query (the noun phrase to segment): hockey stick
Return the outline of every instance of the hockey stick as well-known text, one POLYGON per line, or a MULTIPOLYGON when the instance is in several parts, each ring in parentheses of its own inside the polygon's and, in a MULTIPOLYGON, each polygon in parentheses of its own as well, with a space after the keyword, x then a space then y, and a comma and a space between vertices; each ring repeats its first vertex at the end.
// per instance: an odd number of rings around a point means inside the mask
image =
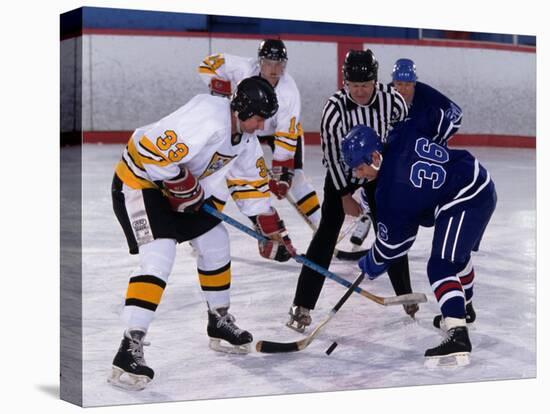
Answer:
POLYGON ((351 285, 345 293, 331 310, 326 318, 306 337, 295 342, 285 343, 266 341, 261 340, 257 342, 256 349, 258 352, 269 353, 279 353, 300 351, 307 347, 319 333, 324 326, 331 320, 341 307, 348 299, 364 278, 364 273, 361 273, 351 285))
MULTIPOLYGON (((383 306, 406 304, 423 303, 427 301, 426 295, 422 293, 411 293, 397 296, 387 297, 377 296, 357 286, 353 290, 363 296, 383 306)), ((207 204, 203 204, 202 209, 206 212, 221 220, 246 233, 260 241, 264 241, 268 239, 261 234, 211 206, 207 204)), ((352 285, 349 281, 333 273, 311 261, 302 255, 295 255, 292 259, 316 271, 320 274, 348 288, 352 285)))
POLYGON ((358 261, 359 259, 367 254, 369 249, 368 248, 366 249, 354 251, 345 251, 337 249, 336 248, 335 254, 334 256, 339 259, 344 260, 354 261, 358 261))
MULTIPOLYGON (((300 210, 295 199, 293 197, 288 191, 285 196, 286 199, 292 206, 300 216, 308 225, 313 232, 314 232, 318 229, 317 228, 316 224, 311 221, 311 219, 300 210)), ((273 176, 272 171, 270 170, 269 169, 268 173, 271 179, 273 176)))
MULTIPOLYGON (((344 251, 337 248, 335 248, 334 257, 343 260, 358 260, 367 253, 368 249, 360 250, 353 252, 344 251)), ((301 211, 298 206, 297 203, 291 195, 288 192, 285 197, 311 229, 314 233, 317 229, 317 226, 312 222, 310 218, 301 211)), ((337 244, 341 242, 353 229, 361 219, 362 216, 359 216, 352 221, 345 229, 341 231, 337 240, 337 244)))

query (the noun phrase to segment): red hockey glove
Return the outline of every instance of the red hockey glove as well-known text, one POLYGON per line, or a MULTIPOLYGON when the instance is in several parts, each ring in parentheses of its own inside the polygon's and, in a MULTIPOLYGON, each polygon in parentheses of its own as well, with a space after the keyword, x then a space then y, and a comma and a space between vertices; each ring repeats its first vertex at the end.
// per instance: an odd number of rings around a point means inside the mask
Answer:
POLYGON ((173 210, 179 212, 194 212, 199 210, 204 200, 204 192, 199 182, 186 167, 181 167, 182 171, 177 177, 163 182, 165 190, 167 190, 165 194, 173 210))
POLYGON ((270 259, 281 262, 285 262, 297 254, 295 249, 289 237, 283 222, 274 208, 271 208, 271 212, 258 215, 256 218, 256 224, 259 231, 270 240, 259 242, 259 251, 261 256, 270 259))
POLYGON ((231 86, 231 81, 218 78, 212 78, 210 82, 210 89, 212 95, 228 97, 232 94, 231 86))
POLYGON ((294 163, 293 158, 285 161, 281 161, 273 160, 272 165, 271 174, 271 178, 269 181, 269 187, 271 192, 279 199, 284 198, 292 184, 292 180, 294 175, 294 163))

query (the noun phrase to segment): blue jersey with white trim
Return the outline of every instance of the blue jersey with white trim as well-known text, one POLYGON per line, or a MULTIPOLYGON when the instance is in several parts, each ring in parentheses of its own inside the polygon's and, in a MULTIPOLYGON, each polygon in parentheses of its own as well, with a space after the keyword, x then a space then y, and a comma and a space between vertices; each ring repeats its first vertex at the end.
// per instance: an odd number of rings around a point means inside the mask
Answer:
POLYGON ((433 226, 438 215, 453 206, 473 200, 491 181, 488 171, 467 150, 451 150, 435 143, 418 131, 412 124, 409 128, 403 128, 390 134, 389 143, 383 153, 383 162, 377 178, 376 198, 378 227, 377 238, 373 246, 374 259, 377 264, 405 255, 414 242, 419 226, 429 227, 433 226))
POLYGON ((446 145, 447 141, 456 133, 461 126, 463 114, 461 108, 453 101, 436 89, 424 83, 416 81, 415 86, 413 99, 408 109, 408 115, 406 120, 420 121, 421 122, 427 111, 431 108, 437 109, 438 115, 437 126, 427 137, 432 141, 442 145, 446 145))

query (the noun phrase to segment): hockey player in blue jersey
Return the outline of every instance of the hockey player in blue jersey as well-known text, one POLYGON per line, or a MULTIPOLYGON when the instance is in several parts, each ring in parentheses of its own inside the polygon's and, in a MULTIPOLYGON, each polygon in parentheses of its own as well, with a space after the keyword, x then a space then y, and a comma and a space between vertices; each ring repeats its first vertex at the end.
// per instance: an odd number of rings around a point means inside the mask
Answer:
POLYGON ((495 187, 487 170, 466 150, 450 150, 430 140, 440 123, 439 108, 432 108, 422 116, 410 121, 390 134, 384 149, 375 131, 359 124, 348 133, 342 143, 343 160, 352 168, 356 176, 377 181, 376 197, 378 226, 376 239, 369 251, 359 262, 359 267, 371 280, 385 272, 390 262, 406 254, 415 241, 419 226, 435 227, 431 252, 427 267, 428 278, 442 313, 434 318, 434 325, 447 331, 447 338, 438 346, 427 350, 425 354, 427 366, 436 366, 442 363, 441 358, 450 359, 455 365, 468 365, 471 348, 467 327, 475 318, 472 302, 474 270, 471 260, 471 251, 477 251, 484 232, 496 205, 495 187))
MULTIPOLYGON (((414 61, 407 58, 400 58, 394 64, 391 76, 393 81, 389 84, 398 91, 405 100, 408 107, 408 114, 406 120, 415 119, 424 115, 429 108, 437 108, 439 115, 439 122, 437 126, 427 138, 431 141, 444 146, 460 128, 463 116, 461 108, 454 102, 436 89, 424 83, 419 82, 414 61)), ((368 234, 369 226, 359 223, 350 241, 355 246, 361 246, 368 234)), ((368 211, 369 201, 364 189, 361 193, 364 209, 368 211)), ((407 305, 409 309, 408 313, 414 315, 419 305, 407 305)), ((398 129, 403 123, 394 126, 398 129)), ((359 247, 354 247, 355 251, 359 247)))
POLYGON ((401 58, 395 62, 392 73, 392 83, 390 83, 404 98, 408 106, 408 114, 407 119, 414 119, 425 114, 426 110, 430 108, 437 108, 440 113, 440 122, 433 132, 433 136, 427 137, 428 139, 441 145, 446 146, 448 140, 457 132, 461 125, 462 119, 462 110, 458 105, 446 96, 434 88, 424 83, 418 81, 418 77, 416 73, 416 65, 411 59, 401 58))

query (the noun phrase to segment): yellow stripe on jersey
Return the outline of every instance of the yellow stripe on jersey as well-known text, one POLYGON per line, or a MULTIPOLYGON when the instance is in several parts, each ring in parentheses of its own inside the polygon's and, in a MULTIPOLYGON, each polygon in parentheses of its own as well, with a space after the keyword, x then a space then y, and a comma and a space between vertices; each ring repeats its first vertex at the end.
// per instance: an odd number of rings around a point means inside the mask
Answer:
POLYGON ((133 189, 157 188, 157 186, 152 182, 144 179, 135 175, 133 172, 122 159, 117 165, 115 171, 116 175, 128 186, 133 189))
POLYGON ((133 139, 130 139, 127 146, 127 150, 129 155, 131 159, 134 163, 139 169, 144 170, 143 163, 142 165, 141 159, 142 157, 137 150, 133 139))
POLYGON ((213 198, 212 201, 214 205, 215 208, 220 212, 224 209, 225 205, 225 203, 213 198))
POLYGON ((298 122, 297 127, 298 131, 298 135, 301 136, 303 135, 303 129, 300 122, 299 124, 298 122))
POLYGON ((147 164, 152 164, 163 167, 171 164, 171 161, 167 159, 165 155, 144 135, 141 138, 139 142, 140 145, 152 154, 158 157, 162 158, 162 160, 154 160, 156 159, 146 157, 140 154, 140 158, 142 163, 147 164))
POLYGON ((282 131, 276 131, 274 135, 276 136, 274 137, 280 137, 296 141, 303 133, 302 126, 301 128, 301 123, 296 124, 296 117, 292 117, 290 121, 288 132, 282 131))
POLYGON ((234 200, 250 199, 255 198, 267 198, 271 197, 269 191, 264 192, 253 190, 246 190, 242 191, 234 191, 231 195, 234 200))
POLYGON ((201 287, 202 290, 225 290, 230 287, 231 277, 231 267, 230 269, 231 262, 215 270, 210 271, 206 271, 199 268, 198 270, 198 274, 201 287))
POLYGON ((275 139, 274 142, 275 145, 284 149, 291 152, 295 152, 296 151, 296 147, 295 145, 291 145, 283 141, 282 141, 275 139))
POLYGON ((263 179, 257 180, 254 181, 237 179, 229 179, 227 180, 227 184, 229 187, 234 186, 242 186, 249 185, 253 187, 258 188, 267 184, 268 182, 267 178, 263 179))
POLYGON ((215 71, 225 63, 225 59, 222 54, 215 54, 217 55, 212 55, 205 58, 199 68, 207 68, 213 72, 215 75, 215 71))
POLYGON ((298 132, 293 133, 281 132, 279 131, 275 133, 275 137, 281 137, 292 140, 297 140, 300 135, 298 132))
POLYGON ((202 74, 215 75, 217 75, 216 71, 204 66, 200 66, 198 69, 198 72, 202 74))

